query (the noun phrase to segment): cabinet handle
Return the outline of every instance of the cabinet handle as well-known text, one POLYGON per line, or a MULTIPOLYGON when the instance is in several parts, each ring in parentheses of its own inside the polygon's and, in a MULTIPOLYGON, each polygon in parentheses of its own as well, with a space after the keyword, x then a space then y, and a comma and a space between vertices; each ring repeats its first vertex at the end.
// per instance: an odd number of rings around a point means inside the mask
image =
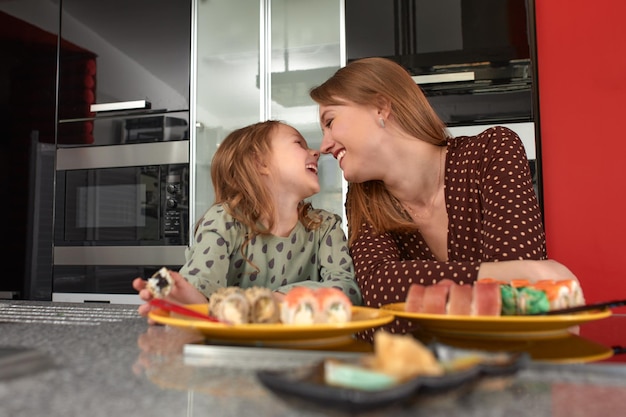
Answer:
POLYGON ((475 81, 475 74, 472 70, 467 72, 450 73, 438 74, 432 74, 426 75, 412 76, 412 79, 418 84, 444 83, 447 82, 470 81, 475 81))
POLYGON ((90 112, 113 111, 125 110, 142 109, 151 109, 151 103, 146 100, 136 100, 134 101, 114 102, 110 103, 92 104, 90 106, 90 112))

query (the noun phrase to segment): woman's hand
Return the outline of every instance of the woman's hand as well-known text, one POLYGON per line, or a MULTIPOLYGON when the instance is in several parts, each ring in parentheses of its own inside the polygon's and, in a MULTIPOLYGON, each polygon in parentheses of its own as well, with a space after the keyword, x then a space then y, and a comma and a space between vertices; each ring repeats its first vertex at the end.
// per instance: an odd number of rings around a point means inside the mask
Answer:
MULTIPOLYGON (((165 298, 166 300, 182 304, 203 304, 208 302, 207 298, 197 289, 192 285, 181 275, 177 272, 169 270, 171 278, 174 280, 170 293, 165 298)), ((132 285, 134 289, 138 292, 139 296, 145 303, 138 307, 139 314, 146 317, 153 308, 149 303, 154 297, 147 288, 147 281, 139 277, 133 280, 132 285)))
POLYGON ((554 260, 515 260, 513 261, 485 262, 481 264, 478 274, 478 279, 485 278, 492 278, 507 281, 515 279, 526 279, 532 283, 542 280, 555 280, 555 281, 572 279, 578 282, 577 277, 564 265, 554 260))

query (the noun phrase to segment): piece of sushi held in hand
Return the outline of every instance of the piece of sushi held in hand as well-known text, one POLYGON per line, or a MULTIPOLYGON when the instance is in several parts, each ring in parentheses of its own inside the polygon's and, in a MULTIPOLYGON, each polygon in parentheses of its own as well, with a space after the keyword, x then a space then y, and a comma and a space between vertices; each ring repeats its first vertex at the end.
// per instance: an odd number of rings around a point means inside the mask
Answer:
POLYGON ((164 298, 170 293, 172 288, 174 284, 174 281, 170 274, 169 270, 165 267, 162 267, 149 278, 148 278, 146 287, 155 298, 164 298))

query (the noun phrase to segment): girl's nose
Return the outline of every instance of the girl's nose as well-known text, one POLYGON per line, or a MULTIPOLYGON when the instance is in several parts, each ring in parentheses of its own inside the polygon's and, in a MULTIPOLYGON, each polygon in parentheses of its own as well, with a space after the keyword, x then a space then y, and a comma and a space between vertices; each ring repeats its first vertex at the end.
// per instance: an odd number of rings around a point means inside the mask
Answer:
POLYGON ((309 152, 317 159, 319 159, 320 155, 320 151, 319 151, 315 149, 309 149, 309 152))

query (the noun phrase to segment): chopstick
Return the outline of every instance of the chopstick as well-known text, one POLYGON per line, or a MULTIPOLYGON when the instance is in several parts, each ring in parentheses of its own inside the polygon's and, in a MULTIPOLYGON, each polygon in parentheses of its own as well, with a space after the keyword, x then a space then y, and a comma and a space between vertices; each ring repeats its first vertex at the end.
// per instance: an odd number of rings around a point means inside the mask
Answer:
POLYGON ((175 303, 157 298, 153 298, 149 303, 154 306, 163 309, 167 311, 174 312, 179 314, 214 322, 221 323, 221 321, 215 317, 205 314, 200 313, 196 311, 175 303))
POLYGON ((551 315, 568 314, 592 310, 602 310, 626 305, 626 299, 621 299, 623 300, 618 300, 588 304, 584 305, 553 310, 545 312, 525 314, 530 316, 543 315, 551 315))

